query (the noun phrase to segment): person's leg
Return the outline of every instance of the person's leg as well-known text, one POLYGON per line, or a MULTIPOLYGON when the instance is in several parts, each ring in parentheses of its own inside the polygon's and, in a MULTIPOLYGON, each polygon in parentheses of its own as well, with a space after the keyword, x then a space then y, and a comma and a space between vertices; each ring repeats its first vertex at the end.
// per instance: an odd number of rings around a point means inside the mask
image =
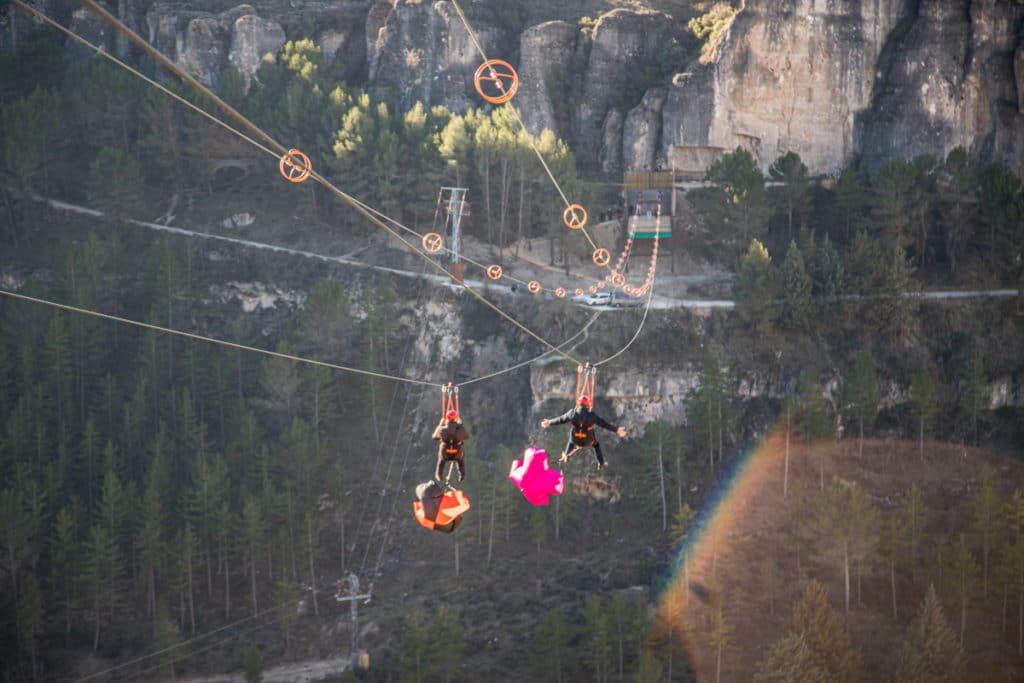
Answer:
POLYGON ((464 452, 460 450, 458 455, 456 459, 456 463, 458 467, 459 471, 459 481, 463 481, 465 475, 464 456, 464 452))
POLYGON ((442 444, 438 450, 438 457, 436 469, 436 480, 441 481, 443 477, 443 471, 445 462, 444 453, 444 448, 442 444))
POLYGON ((595 439, 593 446, 594 451, 598 464, 598 470, 603 469, 605 465, 605 462, 599 442, 595 439))
POLYGON ((572 438, 570 437, 563 451, 563 453, 560 459, 560 462, 567 462, 568 460, 579 448, 574 442, 572 438))

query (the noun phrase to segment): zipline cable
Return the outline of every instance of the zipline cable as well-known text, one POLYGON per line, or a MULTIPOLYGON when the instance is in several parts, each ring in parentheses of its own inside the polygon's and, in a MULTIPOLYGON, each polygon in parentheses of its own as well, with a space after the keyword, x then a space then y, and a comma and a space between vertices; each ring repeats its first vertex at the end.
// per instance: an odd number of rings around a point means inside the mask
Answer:
POLYGON ((361 375, 424 386, 439 387, 443 385, 431 382, 387 374, 358 368, 354 368, 285 353, 268 350, 166 327, 134 320, 57 302, 0 289, 0 296, 47 306, 75 313, 86 315, 133 326, 222 346, 261 354, 277 358, 361 375))
MULTIPOLYGON (((654 277, 656 269, 656 259, 651 270, 647 303, 645 307, 643 315, 635 333, 631 339, 620 350, 608 357, 591 365, 595 367, 602 365, 614 359, 624 353, 636 340, 639 336, 643 328, 649 313, 653 297, 653 291, 654 277)), ((660 225, 658 230, 656 231, 654 241, 654 248, 657 249, 658 241, 658 234, 660 231, 660 225)))
MULTIPOLYGON (((287 605, 295 605, 290 602, 282 602, 207 632, 189 638, 181 642, 94 673, 73 680, 69 683, 83 683, 96 678, 105 676, 109 674, 159 656, 164 655, 221 632, 238 626, 273 613, 287 605)), ((333 587, 329 584, 313 590, 319 594, 333 587)), ((234 634, 228 638, 218 643, 223 643, 239 634, 234 634)), ((190 657, 197 653, 191 653, 182 659, 190 657)), ((143 674, 132 674, 132 678, 143 674)), ((266 627, 265 623, 257 628, 266 627)))
MULTIPOLYGON (((279 152, 278 157, 288 155, 288 150, 202 84, 157 50, 105 9, 92 0, 81 0, 82 4, 94 12, 162 65, 208 98, 228 114, 279 152)), ((421 252, 418 248, 382 222, 361 202, 339 189, 315 170, 307 168, 310 176, 330 192, 353 208, 362 216, 385 231, 445 275, 452 277, 450 272, 421 252)), ((461 281, 458 281, 462 288, 503 318, 537 341, 563 356, 566 360, 578 364, 578 360, 565 353, 461 281)), ((36 15, 40 14, 21 0, 13 0, 36 15)))
MULTIPOLYGON (((359 574, 363 573, 371 542, 373 538, 373 531, 379 521, 381 503, 380 502, 372 524, 368 527, 363 559, 360 565, 359 574)), ((364 519, 370 504, 370 496, 371 486, 364 486, 365 493, 355 528, 356 535, 364 526, 364 519)), ((401 359, 399 370, 403 369, 409 361, 410 356, 415 345, 416 339, 415 335, 409 335, 401 359)), ((398 448, 398 441, 403 431, 406 409, 403 409, 402 422, 395 434, 394 446, 388 460, 388 466, 389 472, 398 448)), ((390 426, 400 390, 396 385, 389 402, 385 423, 390 426)), ((374 465, 369 480, 373 484, 377 478, 382 458, 373 458, 374 465)), ((414 306, 418 309, 425 293, 427 288, 419 288, 414 306)), ((407 408, 409 392, 404 392, 407 408)), ((386 486, 382 488, 381 497, 386 493, 386 486)))
MULTIPOLYGON (((526 138, 554 186, 561 197, 567 208, 571 208, 572 204, 562 189, 542 154, 534 142, 517 108, 509 104, 512 111, 521 127, 526 134, 526 138)), ((460 18, 471 40, 485 62, 489 61, 483 48, 457 1, 458 0, 450 0, 460 18)), ((594 250, 599 249, 584 226, 580 229, 594 250)))
MULTIPOLYGON (((25 4, 22 0, 12 0, 47 24, 129 72, 193 111, 248 143, 276 160, 280 159, 281 155, 263 144, 235 128, 146 75, 101 47, 96 45, 55 21, 35 8, 25 4)), ((393 218, 355 198, 349 197, 352 201, 379 218, 392 224, 396 227, 421 239, 423 235, 393 218)), ((468 256, 461 255, 462 259, 483 270, 487 271, 487 265, 479 262, 468 256)), ((520 284, 527 285, 527 281, 505 273, 504 278, 520 284)), ((449 247, 442 247, 443 252, 454 253, 449 247)))
MULTIPOLYGON (((71 311, 220 345, 348 372, 408 383, 437 386, 429 382, 394 376, 261 349, 132 320, 0 290, 0 294, 71 311)), ((90 0, 82 0, 83 4, 94 11, 156 60, 209 98, 247 128, 284 154, 288 151, 262 130, 181 69, 104 9, 90 0)), ((46 23, 93 50, 220 126, 233 133, 269 155, 278 158, 278 154, 137 70, 100 47, 93 44, 21 0, 12 0, 17 4, 46 23)), ((326 188, 424 259, 434 267, 451 278, 451 273, 421 253, 419 249, 386 226, 377 216, 412 234, 420 235, 413 230, 340 190, 313 170, 310 175, 326 188)), ((580 362, 561 348, 551 344, 462 282, 461 287, 522 331, 548 347, 550 351, 538 356, 536 361, 553 352, 572 362, 580 362)), ((648 313, 653 295, 651 290, 642 322, 633 338, 617 353, 599 363, 606 363, 624 352, 638 337, 648 313)), ((473 42, 486 60, 486 55, 457 2, 453 3, 473 42)), ((540 153, 531 141, 531 145, 550 176, 550 172, 540 153)), ((485 376, 489 378, 523 366, 519 364, 514 367, 485 376)), ((551 177, 563 198, 568 202, 553 176, 551 177)), ((526 126, 513 106, 520 125, 526 126)), ((486 267, 468 258, 466 260, 482 268, 486 267)), ((596 246, 587 234, 591 246, 596 246)), ((469 383, 485 378, 477 378, 469 383)))
MULTIPOLYGON (((546 352, 505 369, 485 375, 460 383, 462 387, 493 378, 501 375, 535 363, 550 355, 551 351, 546 352)), ((575 341, 576 338, 586 333, 596 320, 601 316, 601 312, 597 311, 579 331, 560 345, 564 347, 575 341)))

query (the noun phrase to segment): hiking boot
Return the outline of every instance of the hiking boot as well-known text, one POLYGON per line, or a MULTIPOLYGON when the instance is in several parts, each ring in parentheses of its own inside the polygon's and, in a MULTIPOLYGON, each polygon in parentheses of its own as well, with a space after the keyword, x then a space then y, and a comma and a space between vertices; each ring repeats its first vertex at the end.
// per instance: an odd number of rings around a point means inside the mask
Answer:
POLYGON ((604 470, 606 466, 606 462, 602 462, 604 461, 598 463, 597 468, 598 471, 604 470))

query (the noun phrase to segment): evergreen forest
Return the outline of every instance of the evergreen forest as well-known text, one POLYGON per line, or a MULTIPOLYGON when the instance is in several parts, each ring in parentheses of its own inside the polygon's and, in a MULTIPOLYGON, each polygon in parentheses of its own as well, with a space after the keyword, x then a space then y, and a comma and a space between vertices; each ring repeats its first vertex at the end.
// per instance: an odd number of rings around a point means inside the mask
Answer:
MULTIPOLYGON (((58 36, 42 28, 14 55, 0 56, 0 289, 144 324, 134 325, 8 297, 0 298, 0 672, 3 681, 159 680, 235 672, 254 682, 275 665, 350 655, 350 604, 333 599, 345 574, 356 571, 374 599, 360 605, 359 649, 369 649, 369 668, 349 667, 343 680, 390 681, 951 681, 1024 677, 1024 411, 998 388, 1020 384, 1024 364, 1024 188, 1013 170, 966 150, 847 169, 835 178, 813 178, 795 153, 784 154, 764 173, 743 148, 726 153, 709 167, 704 185, 681 196, 686 218, 665 249, 730 273, 725 289, 702 293, 736 300, 735 309, 702 313, 679 308, 624 314, 611 332, 588 341, 595 356, 610 356, 641 323, 645 334, 610 371, 650 375, 685 366, 697 377, 681 406, 687 420, 628 425, 635 438, 610 440, 613 486, 596 491, 588 454, 568 464, 566 493, 548 508, 528 507, 504 479, 527 438, 558 454, 564 432, 536 433, 530 372, 505 375, 463 407, 472 438, 465 489, 475 506, 456 535, 426 534, 410 516, 411 491, 435 466, 431 441, 437 383, 484 375, 468 359, 447 355, 444 331, 472 346, 500 343, 518 363, 523 338, 469 296, 375 270, 360 271, 149 231, 127 222, 171 215, 210 234, 238 206, 275 219, 264 241, 318 252, 381 243, 372 226, 318 185, 282 183, 275 159, 104 59, 69 59, 58 36), (757 513, 728 528, 714 523, 717 500, 758 443, 771 450, 770 482, 750 500, 757 513), (274 281, 295 300, 249 312, 221 293, 234 282, 274 281), (1008 295, 959 304, 925 296, 940 291, 1001 290, 1008 295), (291 360, 291 356, 424 382, 423 387, 291 360), (45 200, 73 202, 103 213, 95 218, 59 211, 45 200), (161 332, 163 328, 231 342, 219 344, 161 332), (427 320, 428 303, 442 307, 441 322, 427 320)), ((548 131, 530 140, 509 108, 390 110, 367 95, 310 40, 296 37, 249 82, 233 69, 220 74, 219 95, 273 137, 305 151, 329 181, 378 210, 424 232, 435 223, 439 185, 472 186, 475 237, 495 254, 515 254, 528 239, 556 239, 562 252, 590 252, 555 219, 563 209, 533 151, 536 146, 567 193, 596 208, 621 203, 597 168, 579 168, 569 145, 548 131)), ((538 298, 516 307, 519 318, 564 340, 587 322, 588 310, 538 298)), ((398 249, 382 249, 378 265, 418 271, 423 265, 398 249)), ((213 107, 170 77, 161 85, 202 109, 213 107)), ((567 405, 549 399, 542 409, 555 416, 567 405)))

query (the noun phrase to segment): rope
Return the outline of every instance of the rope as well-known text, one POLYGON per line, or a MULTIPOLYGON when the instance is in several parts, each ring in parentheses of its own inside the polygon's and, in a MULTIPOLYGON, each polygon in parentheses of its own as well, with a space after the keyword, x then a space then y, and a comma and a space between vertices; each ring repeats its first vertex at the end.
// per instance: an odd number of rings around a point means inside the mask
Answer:
MULTIPOLYGON (((280 159, 282 155, 235 128, 146 75, 112 54, 58 23, 32 6, 26 4, 21 0, 12 0, 42 21, 134 75, 215 124, 238 137, 276 160, 280 159)), ((417 237, 422 238, 420 233, 353 197, 350 200, 380 218, 417 237)), ((462 259, 485 271, 488 266, 462 254, 462 259)), ((505 278, 520 284, 528 284, 527 281, 505 274, 505 278)), ((449 247, 443 247, 442 252, 453 253, 449 247)), ((200 86, 205 94, 209 92, 200 86)), ((441 202, 439 194, 438 209, 441 202)), ((175 71, 180 76, 185 77, 179 72, 175 71)), ((250 122, 249 126, 256 128, 250 122)))
MULTIPOLYGON (((391 511, 384 528, 379 552, 372 576, 376 576, 379 570, 386 547, 391 526, 391 521, 395 516, 395 510, 398 498, 397 491, 400 487, 406 473, 410 452, 414 449, 410 447, 405 449, 405 454, 403 460, 396 487, 396 495, 392 495, 392 502, 391 511)), ((408 408, 411 392, 407 392, 403 412, 402 425, 409 413, 408 408)), ((393 461, 393 457, 389 462, 383 489, 385 492, 389 482, 393 461)), ((419 407, 422 401, 417 401, 415 411, 418 418, 419 407)), ((381 496, 381 504, 378 508, 378 520, 383 504, 383 496, 381 496)), ((369 538, 366 549, 367 555, 364 555, 363 562, 365 564, 369 549, 369 538)), ((395 444, 395 451, 400 446, 396 437, 395 444)), ((400 425, 399 433, 403 433, 400 425)))
MULTIPOLYGON (((653 297, 654 272, 656 269, 656 260, 655 266, 652 270, 651 275, 651 279, 648 292, 648 298, 643 315, 636 331, 633 336, 619 351, 604 359, 593 364, 596 367, 604 364, 616 358, 625 352, 636 340, 639 336, 647 319, 653 297)), ((660 229, 655 235, 654 245, 656 249, 658 242, 658 235, 660 229)))
POLYGON ((261 354, 273 357, 356 374, 424 386, 439 387, 435 383, 344 366, 285 353, 267 350, 238 343, 214 338, 148 323, 142 322, 78 307, 0 289, 0 295, 14 299, 43 305, 75 313, 86 315, 133 326, 222 346, 261 354))
MULTIPOLYGON (((531 359, 522 362, 511 367, 463 382, 460 386, 466 386, 481 381, 487 380, 518 369, 525 366, 535 363, 550 355, 551 351, 547 351, 531 359)), ((564 347, 570 344, 578 337, 586 333, 594 322, 601 316, 601 312, 597 311, 591 318, 576 334, 563 342, 560 346, 564 347)))
POLYGON ((262 151, 276 158, 282 156, 222 121, 203 109, 174 92, 162 84, 149 77, 105 50, 58 23, 32 6, 26 4, 21 0, 12 0, 17 4, 30 12, 44 22, 117 65, 123 68, 152 86, 226 130, 233 133, 262 151))
MULTIPOLYGON (((283 602, 207 632, 190 638, 176 644, 94 673, 75 679, 70 683, 82 683, 117 671, 187 646, 195 642, 234 627, 275 612, 285 606, 295 604, 290 602, 283 602)), ((238 636, 264 627, 269 624, 261 624, 240 634, 233 634, 228 638, 218 641, 211 646, 203 650, 199 650, 177 658, 171 661, 178 661, 189 658, 238 636)), ((128 678, 136 678, 152 670, 165 666, 171 662, 167 662, 150 669, 132 675, 128 678)), ((312 591, 319 594, 333 587, 330 583, 312 591)))
MULTIPOLYGON (((534 142, 517 108, 509 105, 521 127, 526 134, 526 138, 545 171, 567 208, 572 204, 565 194, 539 149, 534 142)), ((450 0, 463 24, 471 40, 485 62, 489 61, 487 56, 475 33, 456 0, 450 0)), ((580 230, 595 251, 599 248, 584 227, 580 230)))
MULTIPOLYGON (((369 504, 370 486, 366 486, 362 504, 355 529, 357 534, 362 527, 369 504)), ((365 567, 366 559, 369 552, 370 543, 373 536, 373 530, 379 520, 380 504, 374 520, 374 524, 370 526, 367 532, 366 546, 363 559, 360 566, 360 574, 365 567)), ((400 366, 402 369, 407 364, 415 343, 415 339, 411 334, 405 345, 400 366)), ((385 424, 391 424, 398 395, 398 387, 396 387, 389 403, 385 424)), ((404 429, 400 428, 396 432, 395 442, 389 461, 389 471, 398 447, 398 435, 403 433, 404 429)), ((376 479, 382 458, 374 458, 374 466, 369 481, 372 482, 376 479)), ((416 299, 416 305, 418 308, 427 288, 419 288, 416 299)), ((406 407, 409 394, 405 391, 406 407)), ((403 411, 402 424, 404 426, 405 415, 403 411)))
MULTIPOLYGON (((115 17, 91 0, 82 0, 83 4, 97 14, 162 65, 208 98, 246 128, 262 139, 274 149, 278 150, 276 157, 284 156, 288 151, 283 146, 154 48, 115 17)), ((337 197, 349 205, 370 222, 382 229, 446 276, 451 277, 451 273, 421 252, 416 246, 404 239, 373 214, 369 207, 338 188, 313 169, 305 169, 310 171, 310 176, 337 197)), ((459 284, 471 295, 526 334, 550 349, 561 354, 566 360, 577 363, 576 359, 561 351, 555 346, 531 330, 467 285, 464 281, 459 284)), ((41 13, 20 0, 13 0, 39 17, 41 13)), ((96 51, 106 53, 100 48, 93 46, 96 51)), ((270 151, 259 145, 255 145, 266 151, 270 151)))

